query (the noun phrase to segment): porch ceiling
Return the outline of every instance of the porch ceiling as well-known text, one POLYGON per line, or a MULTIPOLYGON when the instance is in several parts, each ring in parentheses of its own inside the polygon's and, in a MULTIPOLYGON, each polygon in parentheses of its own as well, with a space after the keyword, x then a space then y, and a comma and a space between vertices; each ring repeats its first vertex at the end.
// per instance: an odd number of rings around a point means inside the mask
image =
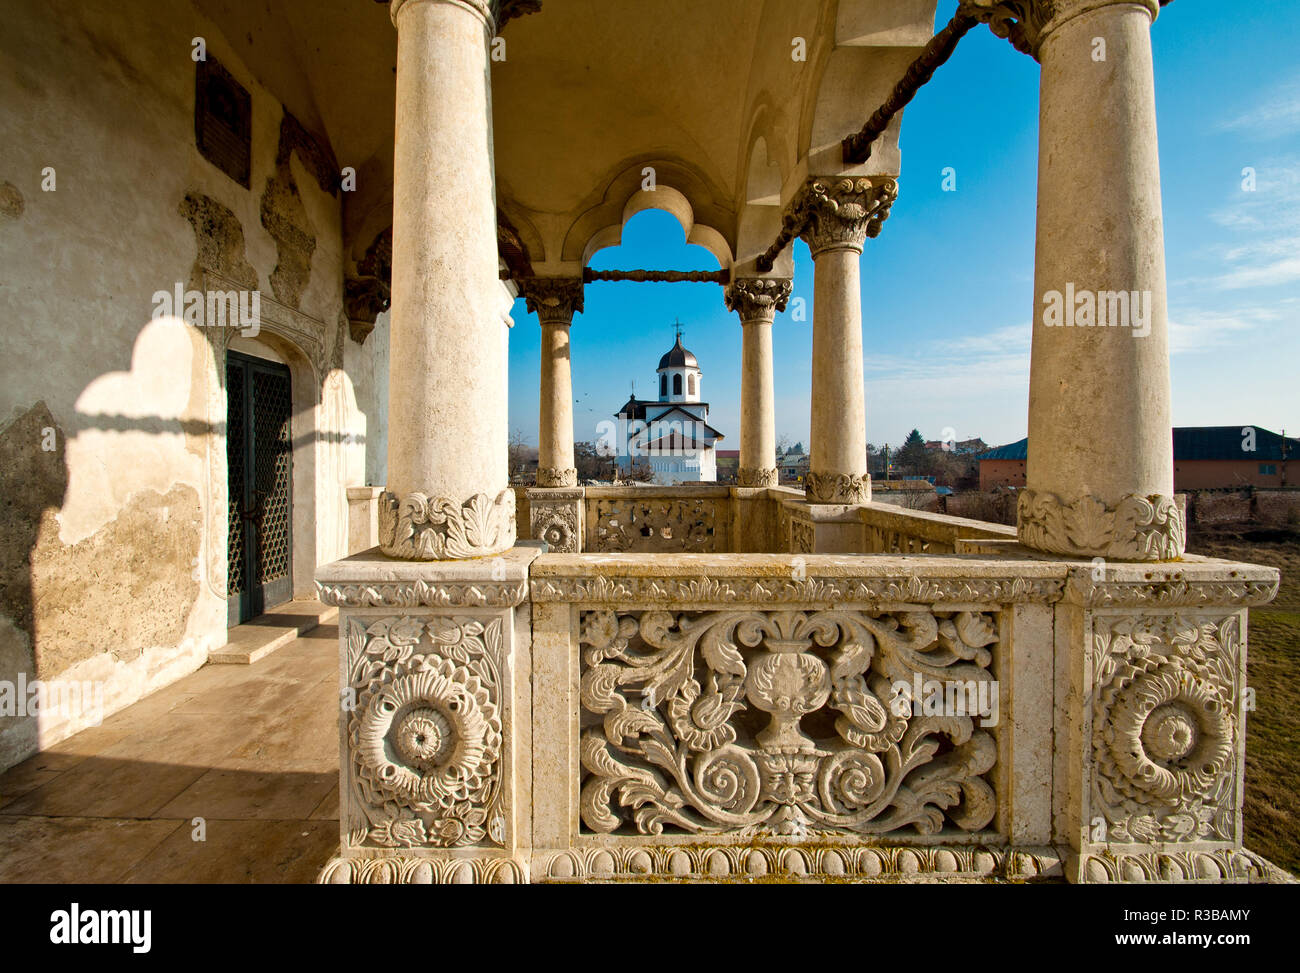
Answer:
MULTIPOLYGON (((839 172, 838 139, 866 119, 932 32, 935 0, 600 0, 544 0, 541 12, 512 20, 504 31, 506 60, 492 63, 496 170, 499 202, 520 233, 539 272, 572 273, 596 247, 616 244, 625 216, 656 204, 675 213, 695 241, 710 247, 725 265, 756 250, 745 236, 764 237, 778 225, 780 204, 809 173, 839 172), (676 191, 639 200, 644 166, 655 166, 658 185, 676 191), (794 60, 795 38, 806 39, 806 60, 794 60), (745 215, 751 203, 771 212, 745 215)), ((198 8, 217 23, 241 57, 304 123, 327 135, 340 162, 358 169, 358 190, 345 199, 344 225, 354 257, 390 222, 396 35, 386 5, 367 0, 292 0, 254 7, 234 0, 193 0, 198 8)), ((897 172, 896 131, 887 134, 862 172, 897 172)))

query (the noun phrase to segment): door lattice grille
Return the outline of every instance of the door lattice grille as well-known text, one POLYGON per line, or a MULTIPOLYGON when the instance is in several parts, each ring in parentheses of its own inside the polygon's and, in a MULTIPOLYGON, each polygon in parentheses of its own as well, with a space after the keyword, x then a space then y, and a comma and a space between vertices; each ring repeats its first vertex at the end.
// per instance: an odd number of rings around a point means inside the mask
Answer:
POLYGON ((290 500, 292 455, 290 385, 287 376, 256 371, 253 375, 255 438, 254 448, 255 480, 260 511, 258 537, 259 546, 258 581, 263 584, 289 575, 290 553, 290 500))
POLYGON ((245 487, 245 420, 244 397, 245 370, 241 363, 228 362, 226 372, 226 386, 228 393, 227 421, 228 499, 229 519, 228 542, 228 596, 237 596, 245 591, 244 560, 244 534, 241 512, 245 487))

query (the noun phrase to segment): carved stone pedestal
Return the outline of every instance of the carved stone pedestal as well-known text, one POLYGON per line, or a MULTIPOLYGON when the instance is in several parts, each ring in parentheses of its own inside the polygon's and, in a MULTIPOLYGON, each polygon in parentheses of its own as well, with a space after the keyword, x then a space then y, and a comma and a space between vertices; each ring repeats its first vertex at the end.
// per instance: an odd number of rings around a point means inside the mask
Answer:
POLYGON ((530 536, 535 539, 545 541, 550 551, 561 553, 578 553, 582 551, 585 525, 584 506, 585 490, 579 487, 564 488, 534 488, 527 491, 530 513, 530 536))
POLYGON ((1244 781, 1246 719, 1253 707, 1246 683, 1246 608, 1270 602, 1278 588, 1274 569, 1199 560, 1174 566, 1111 565, 1073 568, 1057 611, 1056 650, 1067 671, 1059 673, 1055 776, 1061 789, 1057 827, 1068 879, 1073 882, 1254 882, 1286 880, 1276 867, 1243 847, 1242 800, 1244 781))
POLYGON ((322 882, 527 882, 531 834, 530 620, 527 602, 527 568, 540 551, 520 546, 493 558, 427 563, 394 560, 374 549, 319 568, 316 581, 321 601, 340 608, 340 852, 321 872, 322 882))

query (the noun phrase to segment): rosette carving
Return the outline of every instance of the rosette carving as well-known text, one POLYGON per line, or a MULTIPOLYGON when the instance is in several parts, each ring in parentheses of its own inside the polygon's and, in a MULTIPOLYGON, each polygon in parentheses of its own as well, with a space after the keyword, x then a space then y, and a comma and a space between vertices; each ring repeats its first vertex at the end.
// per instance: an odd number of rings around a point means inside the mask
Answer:
POLYGON ((964 713, 925 714, 892 706, 894 687, 915 677, 973 684, 988 683, 998 631, 993 614, 974 612, 872 614, 846 611, 617 612, 612 610, 581 613, 582 674, 579 691, 588 729, 581 739, 583 824, 595 832, 786 835, 883 833, 907 827, 931 834, 947 824, 978 832, 990 823, 996 804, 992 787, 984 776, 996 762, 996 741, 964 713))
POLYGON ((566 553, 578 553, 581 548, 579 517, 577 504, 583 501, 547 503, 535 497, 530 497, 530 524, 532 537, 545 541, 551 551, 566 553))
POLYGON ((378 512, 380 548, 387 555, 408 560, 443 560, 487 556, 499 553, 513 546, 515 539, 515 495, 513 490, 505 489, 494 499, 485 494, 477 494, 462 502, 448 497, 430 497, 419 492, 400 498, 386 491, 379 498, 378 512))
POLYGON ((1068 504, 1054 494, 1026 489, 1019 494, 1017 514, 1018 535, 1024 544, 1037 550, 1074 556, 1096 556, 1125 561, 1175 560, 1184 554, 1186 537, 1185 513, 1175 497, 1160 495, 1146 497, 1129 495, 1112 508, 1094 497, 1083 496, 1068 504))
POLYGON ((839 248, 862 250, 866 239, 878 236, 898 195, 898 187, 895 180, 885 177, 861 178, 832 178, 808 180, 793 204, 792 218, 795 224, 802 227, 799 236, 807 243, 814 258, 825 250, 839 248))
POLYGON ((1094 621, 1094 661, 1096 684, 1093 749, 1096 769, 1096 799, 1109 824, 1109 841, 1168 841, 1210 839, 1232 840, 1238 736, 1237 709, 1240 652, 1238 615, 1218 619, 1171 616, 1104 618, 1094 621))
POLYGON ((354 799, 348 810, 350 843, 395 847, 442 847, 504 842, 504 819, 500 806, 499 765, 504 751, 500 705, 501 621, 469 618, 418 618, 399 616, 366 622, 350 618, 347 641, 351 694, 355 701, 348 722, 350 778, 354 799))

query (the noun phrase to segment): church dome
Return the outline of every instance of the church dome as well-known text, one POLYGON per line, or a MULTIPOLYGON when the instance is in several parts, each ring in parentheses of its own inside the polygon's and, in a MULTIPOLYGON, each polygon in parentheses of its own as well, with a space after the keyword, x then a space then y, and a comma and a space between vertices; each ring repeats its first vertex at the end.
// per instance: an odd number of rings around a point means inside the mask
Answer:
POLYGON ((660 370, 677 367, 683 367, 698 368, 697 357, 683 346, 679 335, 674 346, 662 357, 658 367, 660 370))

